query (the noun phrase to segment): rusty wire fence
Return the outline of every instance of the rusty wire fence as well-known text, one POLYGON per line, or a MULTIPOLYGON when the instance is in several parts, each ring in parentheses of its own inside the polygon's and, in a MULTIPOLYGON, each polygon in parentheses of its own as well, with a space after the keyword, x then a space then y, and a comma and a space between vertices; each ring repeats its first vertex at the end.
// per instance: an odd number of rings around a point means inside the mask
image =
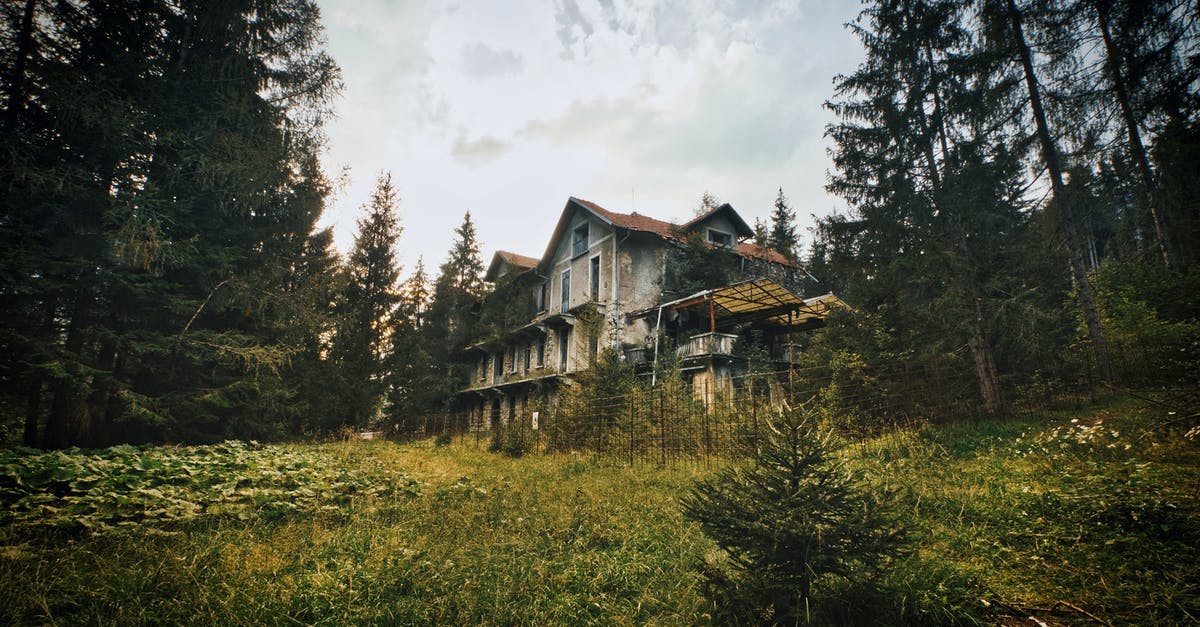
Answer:
POLYGON ((1053 367, 1002 377, 1002 405, 992 412, 982 401, 971 362, 965 354, 924 360, 895 361, 881 366, 849 360, 827 365, 753 372, 717 384, 685 382, 681 377, 671 377, 654 387, 637 386, 626 394, 599 397, 577 389, 511 409, 494 421, 473 414, 450 412, 421 418, 397 438, 439 437, 444 441, 467 443, 514 455, 593 453, 626 460, 630 464, 706 463, 716 457, 736 457, 752 453, 771 416, 784 408, 802 406, 849 437, 863 438, 892 429, 1005 416, 1020 416, 1081 407, 1115 391, 1160 390, 1184 403, 1195 403, 1197 394, 1189 389, 1195 356, 1164 362, 1161 352, 1143 347, 1113 346, 1113 375, 1105 382, 1091 350, 1078 349, 1051 362, 1053 367))

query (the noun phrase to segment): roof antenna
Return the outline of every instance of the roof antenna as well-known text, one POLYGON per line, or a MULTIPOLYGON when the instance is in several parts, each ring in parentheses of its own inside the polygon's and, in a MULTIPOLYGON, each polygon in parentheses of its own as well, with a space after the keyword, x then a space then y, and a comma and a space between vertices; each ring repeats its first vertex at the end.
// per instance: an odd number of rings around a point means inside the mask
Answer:
POLYGON ((636 213, 636 188, 631 186, 631 213, 636 213))

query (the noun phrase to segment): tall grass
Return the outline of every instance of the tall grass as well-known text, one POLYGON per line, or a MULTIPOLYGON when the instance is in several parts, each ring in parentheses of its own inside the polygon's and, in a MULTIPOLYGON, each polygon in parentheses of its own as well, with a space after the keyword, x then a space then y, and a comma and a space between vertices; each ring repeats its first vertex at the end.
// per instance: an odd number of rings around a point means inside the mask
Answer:
MULTIPOLYGON (((697 568, 716 547, 680 514, 677 498, 713 470, 696 464, 661 468, 598 455, 527 456, 517 459, 469 445, 375 441, 286 447, 354 469, 374 481, 417 482, 415 490, 361 490, 340 507, 303 509, 280 516, 201 518, 177 524, 110 529, 100 534, 58 526, 0 526, 0 621, 8 623, 198 624, 697 624, 712 620, 697 568)), ((852 578, 825 582, 830 610, 821 616, 833 623, 912 622, 934 624, 995 621, 1006 615, 1045 615, 1074 625, 1091 622, 1060 600, 1115 624, 1186 624, 1200 618, 1200 443, 1186 437, 1189 425, 1170 421, 1151 407, 1119 401, 1074 412, 901 431, 859 441, 845 450, 847 461, 878 485, 896 490, 896 506, 915 543, 876 587, 863 588, 852 578)))
POLYGON ((278 521, 200 523, 164 535, 162 531, 114 531, 100 536, 0 533, 0 614, 5 622, 152 624, 186 622, 230 624, 349 623, 424 624, 584 624, 588 623, 671 624, 693 622, 702 611, 692 567, 708 545, 692 525, 684 523, 673 498, 697 476, 688 469, 633 469, 591 457, 511 459, 469 447, 371 443, 336 444, 338 456, 379 465, 421 480, 421 494, 390 499, 362 497, 346 513, 299 515, 278 521))

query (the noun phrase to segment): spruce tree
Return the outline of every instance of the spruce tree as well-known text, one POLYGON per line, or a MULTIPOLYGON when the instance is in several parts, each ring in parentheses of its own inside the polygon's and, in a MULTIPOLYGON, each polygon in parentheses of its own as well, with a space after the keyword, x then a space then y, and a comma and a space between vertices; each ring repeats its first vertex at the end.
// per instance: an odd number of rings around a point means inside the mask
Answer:
POLYGON ((766 248, 770 248, 770 237, 767 225, 762 219, 756 217, 753 227, 754 233, 753 239, 756 245, 766 248))
MULTIPOLYGON (((1038 362, 1028 357, 1036 342, 1012 342, 1024 318, 1046 316, 1025 307, 1057 309, 1057 299, 1066 293, 1061 273, 1047 272, 1031 245, 1021 157, 1023 129, 995 123, 995 110, 1014 106, 1012 67, 970 31, 975 25, 971 3, 950 0, 910 2, 882 1, 869 6, 853 27, 867 51, 866 60, 853 74, 837 79, 837 99, 828 105, 842 120, 829 128, 836 169, 828 189, 846 198, 852 213, 821 219, 810 265, 851 301, 878 315, 889 341, 876 348, 883 354, 926 354, 943 360, 965 346, 976 377, 982 406, 991 413, 1004 410, 999 376, 1006 359, 1011 371, 1038 362), (1029 294, 1046 294, 1042 302, 1030 303, 1029 294)), ((1045 324, 1047 335, 1055 334, 1051 324, 1045 324)))
POLYGON ((861 581, 870 578, 900 549, 904 534, 885 507, 891 495, 878 487, 866 485, 861 476, 849 470, 840 459, 840 449, 831 432, 818 429, 804 409, 788 410, 768 422, 750 465, 733 465, 697 485, 681 500, 684 516, 699 523, 703 531, 721 548, 728 561, 708 561, 704 568, 710 597, 718 612, 718 623, 802 624, 811 622, 816 589, 831 576, 861 581))
POLYGON ((404 281, 399 290, 399 302, 393 313, 390 324, 390 353, 388 357, 388 373, 387 412, 391 422, 403 431, 410 431, 415 428, 415 419, 421 414, 436 405, 436 399, 431 396, 429 387, 432 358, 422 333, 430 298, 429 280, 424 267, 423 259, 419 258, 412 275, 404 281))
POLYGON ((795 224, 795 212, 787 203, 787 199, 783 193, 782 188, 779 188, 773 207, 769 237, 769 247, 777 251, 790 260, 798 260, 798 248, 799 244, 795 224))
POLYGON ((18 349, 19 360, 6 370, 27 397, 26 440, 57 446, 165 439, 188 441, 280 435, 280 420, 292 409, 283 374, 297 349, 282 323, 298 257, 319 215, 325 191, 314 168, 328 102, 338 88, 337 68, 324 52, 316 7, 303 0, 262 3, 52 3, 27 0, 0 52, 0 66, 13 83, 5 90, 4 133, 0 133, 0 208, 5 226, 2 297, 20 313, 0 340, 18 349))
POLYGON ((363 207, 364 214, 357 222, 358 229, 354 247, 345 265, 347 278, 333 350, 340 372, 340 394, 342 398, 337 423, 341 427, 362 427, 374 419, 381 405, 387 384, 386 357, 389 352, 387 342, 398 302, 397 285, 400 271, 396 258, 396 246, 401 233, 397 215, 398 197, 389 172, 379 175, 376 187, 363 207))
POLYGON ((1010 58, 1020 69, 1020 79, 1025 89, 1020 104, 1032 121, 1040 159, 1048 175, 1051 193, 1050 211, 1056 216, 1082 317, 1095 354, 1100 377, 1107 381, 1112 381, 1112 366, 1092 279, 1089 275, 1078 213, 1082 207, 1077 202, 1078 195, 1067 189, 1064 165, 1058 137, 1051 125, 1051 114, 1042 97, 1044 88, 1039 79, 1039 69, 1035 62, 1030 36, 1040 31, 1049 35, 1045 40, 1051 45, 1071 45, 1061 35, 1068 30, 1054 20, 1055 13, 1044 6, 1045 2, 1034 2, 1028 7, 1022 7, 1014 0, 991 0, 985 2, 982 14, 992 36, 988 41, 995 55, 1010 58))
POLYGON ((424 388, 430 392, 429 399, 443 407, 462 386, 466 379, 467 364, 462 362, 461 351, 473 338, 476 319, 474 308, 485 297, 484 269, 477 232, 468 210, 461 225, 454 230, 455 238, 446 260, 440 267, 439 276, 435 279, 427 316, 421 330, 424 345, 430 356, 430 366, 424 388))

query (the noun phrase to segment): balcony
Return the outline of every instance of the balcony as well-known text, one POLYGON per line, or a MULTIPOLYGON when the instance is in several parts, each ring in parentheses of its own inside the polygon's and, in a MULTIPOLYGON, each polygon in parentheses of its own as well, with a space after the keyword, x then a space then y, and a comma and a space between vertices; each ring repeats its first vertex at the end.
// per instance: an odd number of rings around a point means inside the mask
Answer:
POLYGON ((527 370, 510 371, 499 373, 489 372, 486 377, 473 379, 471 383, 467 386, 466 390, 479 390, 521 383, 528 383, 533 381, 563 374, 560 370, 548 365, 538 367, 532 367, 527 370))
POLYGON ((684 358, 698 357, 712 355, 729 356, 733 355, 733 345, 738 336, 733 334, 714 332, 709 332, 693 336, 685 343, 676 348, 677 357, 684 358))

